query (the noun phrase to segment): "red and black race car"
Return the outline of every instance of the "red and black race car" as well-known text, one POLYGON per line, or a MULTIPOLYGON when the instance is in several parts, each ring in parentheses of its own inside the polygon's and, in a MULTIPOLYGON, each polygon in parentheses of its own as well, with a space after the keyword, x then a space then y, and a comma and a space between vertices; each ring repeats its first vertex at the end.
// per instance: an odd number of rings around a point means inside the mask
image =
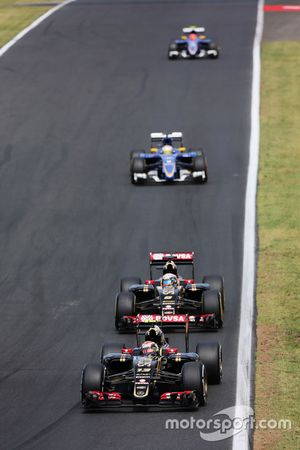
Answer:
POLYGON ((195 409, 206 404, 207 400, 207 384, 220 384, 222 376, 222 350, 219 343, 198 343, 195 352, 190 352, 188 344, 188 334, 186 334, 186 351, 179 353, 177 348, 159 345, 154 342, 146 341, 141 344, 137 331, 137 346, 133 348, 128 348, 121 344, 107 344, 102 347, 101 362, 86 365, 83 370, 81 380, 81 404, 86 409, 103 409, 127 407, 145 409, 159 408, 178 409, 195 409))
POLYGON ((197 329, 217 329, 222 327, 223 323, 224 301, 224 284, 223 277, 218 275, 204 276, 201 284, 194 281, 194 252, 160 253, 150 252, 150 278, 143 283, 139 277, 129 277, 121 279, 120 290, 116 297, 115 318, 116 329, 123 332, 135 329, 137 324, 148 326, 152 323, 162 323, 170 328, 176 328, 185 324, 185 318, 188 313, 190 328, 197 329))

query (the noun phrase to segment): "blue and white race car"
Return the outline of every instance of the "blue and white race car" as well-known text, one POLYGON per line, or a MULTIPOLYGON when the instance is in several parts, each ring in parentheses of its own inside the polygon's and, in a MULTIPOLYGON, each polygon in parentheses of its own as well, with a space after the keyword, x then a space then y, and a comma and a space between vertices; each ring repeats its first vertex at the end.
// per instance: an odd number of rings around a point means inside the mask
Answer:
POLYGON ((197 150, 186 149, 182 143, 183 136, 181 132, 174 132, 167 134, 159 132, 160 133, 151 133, 151 145, 150 152, 142 151, 132 151, 130 157, 130 168, 131 182, 134 184, 141 184, 147 181, 162 182, 173 182, 194 181, 199 183, 203 183, 207 182, 207 162, 204 153, 201 149, 197 150))
POLYGON ((188 58, 192 59, 203 58, 207 58, 214 59, 218 58, 219 54, 219 48, 217 44, 213 40, 206 37, 204 27, 190 26, 183 29, 181 38, 171 42, 169 46, 168 55, 169 59, 188 58))

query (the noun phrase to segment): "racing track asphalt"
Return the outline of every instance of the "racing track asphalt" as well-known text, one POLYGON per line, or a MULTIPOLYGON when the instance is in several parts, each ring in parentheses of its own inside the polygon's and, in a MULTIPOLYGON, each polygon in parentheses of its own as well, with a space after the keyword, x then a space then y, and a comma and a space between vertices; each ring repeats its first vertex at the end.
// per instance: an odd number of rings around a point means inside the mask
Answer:
MULTIPOLYGON (((214 443, 202 441, 197 430, 164 431, 165 418, 209 418, 221 409, 234 405, 237 343, 242 259, 243 212, 248 155, 253 41, 256 17, 256 1, 196 3, 104 2, 73 3, 49 18, 16 45, 0 59, 1 90, 0 95, 0 241, 1 443, 2 449, 129 449, 231 449, 231 440, 214 443), (121 275, 148 275, 147 253, 151 250, 195 250, 197 279, 204 274, 219 273, 224 275, 226 286, 226 313, 224 329, 217 333, 192 334, 192 349, 198 340, 220 339, 224 353, 224 380, 222 385, 209 388, 209 406, 192 413, 124 413, 83 414, 79 404, 79 389, 81 369, 86 362, 97 360, 101 343, 111 341, 134 343, 134 336, 118 336, 113 329, 114 298, 121 275), (148 146, 150 131, 184 131, 186 145, 206 148, 209 167, 209 183, 204 185, 134 187, 129 184, 128 160, 129 150, 148 146), (192 22, 206 25, 208 34, 217 37, 223 49, 219 60, 169 62, 166 57, 168 42, 177 36, 181 27, 192 22)), ((183 335, 171 335, 173 345, 183 344, 183 335)))

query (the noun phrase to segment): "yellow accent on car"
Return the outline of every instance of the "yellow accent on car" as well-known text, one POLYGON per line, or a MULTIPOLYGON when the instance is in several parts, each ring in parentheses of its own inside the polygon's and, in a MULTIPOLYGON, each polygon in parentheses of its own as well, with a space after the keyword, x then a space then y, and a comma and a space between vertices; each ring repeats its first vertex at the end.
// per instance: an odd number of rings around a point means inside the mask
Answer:
POLYGON ((181 353, 177 353, 175 357, 175 362, 181 362, 182 356, 181 358, 181 353))
POLYGON ((150 147, 150 152, 155 153, 158 151, 158 148, 156 148, 152 147, 151 149, 150 147))
POLYGON ((185 152, 186 151, 186 147, 179 147, 179 151, 181 152, 185 152))

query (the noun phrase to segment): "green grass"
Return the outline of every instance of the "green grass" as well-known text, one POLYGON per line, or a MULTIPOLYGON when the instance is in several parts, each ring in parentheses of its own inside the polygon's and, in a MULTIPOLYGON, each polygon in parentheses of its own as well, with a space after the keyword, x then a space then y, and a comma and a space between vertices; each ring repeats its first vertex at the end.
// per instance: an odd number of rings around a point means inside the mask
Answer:
POLYGON ((256 418, 290 419, 292 423, 292 431, 272 430, 255 431, 255 449, 290 450, 299 449, 299 415, 300 393, 299 386, 300 352, 300 286, 299 282, 300 264, 300 42, 274 42, 263 44, 262 51, 261 122, 260 164, 258 198, 259 252, 257 280, 257 334, 258 340, 256 360, 256 418))
POLYGON ((51 2, 49 4, 50 6, 22 6, 22 3, 37 3, 43 0, 22 0, 18 1, 14 0, 0 0, 0 47, 1 47, 15 36, 19 32, 29 25, 37 18, 51 8, 51 2))

